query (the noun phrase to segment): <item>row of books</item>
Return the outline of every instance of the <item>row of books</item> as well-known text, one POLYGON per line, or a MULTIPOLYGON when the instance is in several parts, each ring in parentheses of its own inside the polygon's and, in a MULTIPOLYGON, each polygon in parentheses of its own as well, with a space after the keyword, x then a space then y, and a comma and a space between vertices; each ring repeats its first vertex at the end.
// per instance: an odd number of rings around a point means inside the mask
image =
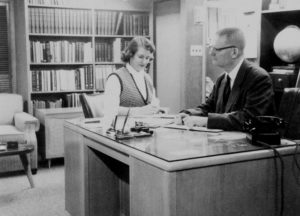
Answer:
MULTIPOLYGON (((43 8, 29 7, 29 27, 30 33, 51 34, 70 34, 91 35, 93 31, 92 23, 92 14, 89 10, 81 9, 51 8, 43 8)), ((95 33, 98 35, 149 35, 149 15, 146 13, 127 13, 115 11, 96 11, 95 16, 95 33)))
POLYGON ((99 35, 116 35, 119 33, 122 20, 123 16, 123 12, 111 11, 97 11, 95 14, 96 34, 99 35))
POLYGON ((29 27, 30 33, 34 33, 57 34, 78 34, 82 35, 87 34, 92 34, 92 16, 90 12, 91 11, 76 9, 77 10, 58 8, 29 8, 29 27))
POLYGON ((127 47, 129 42, 130 42, 130 39, 120 38, 116 38, 113 40, 96 40, 95 45, 95 61, 98 62, 121 62, 121 52, 127 47))
POLYGON ((69 107, 77 107, 81 106, 81 105, 79 97, 80 93, 69 93, 71 94, 67 94, 66 97, 66 106, 69 107))
MULTIPOLYGON (((95 61, 98 62, 111 62, 115 60, 115 59, 113 56, 113 55, 121 52, 121 50, 115 50, 116 53, 114 53, 114 48, 113 44, 111 40, 104 40, 100 41, 96 41, 95 44, 95 61)), ((120 59, 117 60, 120 61, 120 59)))
POLYGON ((30 41, 31 57, 31 62, 35 63, 48 62, 60 63, 79 62, 92 62, 92 42, 82 42, 76 41, 76 42, 64 40, 62 41, 41 41, 35 40, 37 41, 30 41))
POLYGON ((59 99, 52 99, 42 100, 40 99, 32 100, 33 108, 36 109, 53 108, 59 108, 63 107, 62 104, 63 102, 61 98, 59 99))
POLYGON ((72 107, 80 107, 81 105, 79 98, 80 93, 69 93, 62 97, 64 98, 42 99, 34 99, 31 101, 32 103, 33 110, 38 109, 53 108, 72 107))
POLYGON ((116 70, 116 67, 113 65, 97 65, 95 68, 95 85, 96 89, 100 91, 104 91, 105 89, 105 84, 108 76, 116 70))
MULTIPOLYGON (((42 92, 63 91, 86 90, 94 89, 93 79, 93 75, 92 71, 88 70, 88 67, 83 68, 79 68, 75 70, 31 70, 32 78, 32 92, 42 92)), ((105 84, 107 77, 117 69, 114 65, 97 65, 95 68, 95 89, 103 92, 105 88, 105 84)))
POLYGON ((129 14, 124 14, 123 23, 123 35, 149 35, 149 15, 147 14, 131 14, 127 13, 129 14))
POLYGON ((97 11, 95 15, 96 30, 96 34, 99 35, 149 35, 149 15, 145 13, 128 13, 113 11, 97 11))
POLYGON ((32 92, 41 92, 64 91, 85 90, 89 90, 94 88, 94 84, 93 80, 94 80, 92 68, 91 66, 86 66, 73 70, 65 70, 61 69, 57 70, 31 70, 32 82, 32 92))

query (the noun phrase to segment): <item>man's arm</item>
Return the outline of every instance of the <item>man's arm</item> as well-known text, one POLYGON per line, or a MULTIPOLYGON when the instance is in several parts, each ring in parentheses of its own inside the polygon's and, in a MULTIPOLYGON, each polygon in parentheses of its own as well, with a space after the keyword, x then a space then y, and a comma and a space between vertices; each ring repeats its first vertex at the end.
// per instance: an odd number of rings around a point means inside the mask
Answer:
POLYGON ((213 88, 213 89, 210 95, 207 99, 205 103, 202 104, 195 108, 187 109, 180 111, 183 113, 184 113, 195 116, 207 116, 209 112, 214 112, 215 110, 216 105, 217 89, 215 84, 213 88))
MULTIPOLYGON (((244 100, 240 105, 240 107, 236 107, 236 111, 231 112, 222 114, 214 113, 208 113, 208 119, 207 128, 217 128, 227 130, 242 130, 244 122, 249 118, 254 116, 263 115, 274 115, 274 95, 273 91, 272 82, 269 76, 263 75, 265 76, 259 76, 255 79, 251 80, 251 84, 247 89, 245 94, 241 94, 240 100, 244 100)), ((243 88, 243 86, 240 87, 243 88)))

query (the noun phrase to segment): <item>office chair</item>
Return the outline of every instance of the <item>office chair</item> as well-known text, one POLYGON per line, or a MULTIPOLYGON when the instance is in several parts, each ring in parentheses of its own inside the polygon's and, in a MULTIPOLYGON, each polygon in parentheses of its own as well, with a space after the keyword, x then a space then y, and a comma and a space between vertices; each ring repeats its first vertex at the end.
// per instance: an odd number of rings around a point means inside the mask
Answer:
POLYGON ((82 107, 85 119, 86 118, 92 118, 103 117, 104 98, 104 94, 99 93, 93 94, 88 94, 84 93, 79 96, 79 97, 82 107))
POLYGON ((282 96, 280 104, 278 113, 279 117, 283 118, 287 123, 283 135, 285 138, 294 139, 300 139, 300 88, 285 88, 282 96))

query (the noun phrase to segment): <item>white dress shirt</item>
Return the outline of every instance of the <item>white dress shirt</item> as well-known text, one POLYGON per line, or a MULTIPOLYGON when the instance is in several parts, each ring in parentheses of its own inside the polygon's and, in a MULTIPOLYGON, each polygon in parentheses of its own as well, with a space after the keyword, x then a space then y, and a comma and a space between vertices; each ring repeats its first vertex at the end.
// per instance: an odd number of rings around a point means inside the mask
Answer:
POLYGON ((244 60, 244 58, 242 58, 232 71, 228 72, 228 74, 230 78, 230 85, 231 89, 232 89, 234 82, 236 78, 238 72, 240 68, 242 63, 244 60))

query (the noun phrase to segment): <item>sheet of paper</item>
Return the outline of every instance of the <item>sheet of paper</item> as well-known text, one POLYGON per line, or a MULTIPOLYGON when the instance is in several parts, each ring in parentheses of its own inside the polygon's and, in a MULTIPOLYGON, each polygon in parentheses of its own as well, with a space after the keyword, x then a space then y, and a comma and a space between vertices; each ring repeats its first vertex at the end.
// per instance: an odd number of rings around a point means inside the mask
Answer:
POLYGON ((162 127, 175 129, 186 130, 194 131, 209 132, 221 132, 224 130, 218 129, 209 129, 205 127, 196 127, 188 128, 188 127, 184 125, 171 124, 167 125, 166 125, 162 127))
POLYGON ((150 117, 146 118, 134 118, 134 121, 137 122, 141 122, 144 126, 152 128, 162 127, 167 125, 172 124, 174 123, 174 119, 172 118, 157 118, 150 117))
POLYGON ((176 115, 168 114, 156 114, 152 115, 137 115, 131 116, 129 117, 136 118, 155 118, 170 119, 175 119, 176 115))

